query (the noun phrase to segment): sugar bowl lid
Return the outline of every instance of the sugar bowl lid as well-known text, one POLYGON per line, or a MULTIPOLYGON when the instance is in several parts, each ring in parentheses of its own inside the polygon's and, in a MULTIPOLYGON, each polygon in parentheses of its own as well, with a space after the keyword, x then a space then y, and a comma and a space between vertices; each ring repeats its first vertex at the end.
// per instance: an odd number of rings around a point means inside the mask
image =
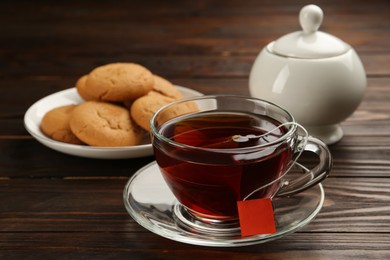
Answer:
POLYGON ((323 12, 321 8, 315 5, 307 5, 302 8, 299 15, 299 21, 303 31, 298 31, 290 33, 281 37, 267 47, 270 52, 281 56, 306 59, 313 59, 326 58, 338 56, 348 51, 351 47, 343 41, 336 37, 324 32, 318 31, 319 28, 323 20, 323 12))

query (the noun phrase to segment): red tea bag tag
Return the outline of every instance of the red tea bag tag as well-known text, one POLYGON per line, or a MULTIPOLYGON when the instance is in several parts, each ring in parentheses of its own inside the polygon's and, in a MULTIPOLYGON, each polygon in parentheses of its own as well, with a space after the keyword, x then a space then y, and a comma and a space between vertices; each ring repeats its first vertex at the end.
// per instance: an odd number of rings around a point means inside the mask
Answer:
POLYGON ((246 236, 264 234, 269 234, 276 233, 276 229, 273 209, 272 202, 270 198, 266 198, 264 199, 260 199, 240 201, 237 202, 239 218, 241 230, 241 234, 243 237, 246 236))

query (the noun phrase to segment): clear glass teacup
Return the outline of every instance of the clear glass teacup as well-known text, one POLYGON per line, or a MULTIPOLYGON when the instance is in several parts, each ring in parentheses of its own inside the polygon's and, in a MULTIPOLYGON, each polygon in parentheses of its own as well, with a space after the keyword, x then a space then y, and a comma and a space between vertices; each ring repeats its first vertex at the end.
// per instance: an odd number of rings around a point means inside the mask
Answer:
POLYGON ((211 224, 232 223, 236 225, 238 216, 237 201, 293 195, 321 182, 330 172, 332 164, 332 157, 326 145, 318 139, 308 136, 306 131, 297 123, 289 112, 278 106, 263 100, 249 97, 226 95, 196 97, 177 101, 163 107, 155 113, 151 121, 152 141, 156 161, 167 184, 179 202, 178 207, 181 215, 191 222, 202 222, 211 224), (286 176, 302 152, 310 152, 319 156, 318 165, 301 176, 286 181, 286 176))

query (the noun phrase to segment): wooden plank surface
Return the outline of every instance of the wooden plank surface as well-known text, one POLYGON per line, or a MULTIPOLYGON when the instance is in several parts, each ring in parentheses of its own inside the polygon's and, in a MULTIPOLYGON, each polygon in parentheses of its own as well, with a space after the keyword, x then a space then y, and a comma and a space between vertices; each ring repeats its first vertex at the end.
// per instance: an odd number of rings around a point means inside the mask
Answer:
MULTIPOLYGON (((123 206, 122 193, 128 178, 124 177, 103 179, 99 178, 72 178, 52 180, 43 179, 27 180, 1 180, 0 206, 1 204, 0 221, 1 232, 79 232, 83 231, 100 232, 121 232, 142 231, 143 229, 130 218, 123 206), (13 197, 8 195, 13 193, 13 197)), ((390 195, 387 191, 390 187, 390 180, 385 178, 356 178, 352 177, 330 177, 323 183, 326 191, 326 199, 320 215, 312 222, 304 228, 303 232, 313 233, 330 232, 353 233, 390 233, 390 195)))
POLYGON ((121 201, 117 199, 121 194, 127 178, 120 178, 102 181, 93 179, 83 180, 72 179, 64 180, 39 180, 29 181, 23 180, 1 181, 0 205, 7 205, 2 207, 0 215, 0 225, 1 229, 0 248, 5 249, 0 255, 6 256, 21 256, 25 254, 32 254, 38 257, 67 257, 95 256, 118 257, 132 256, 153 258, 156 254, 177 259, 184 256, 186 251, 191 250, 194 257, 205 257, 209 259, 213 257, 254 257, 261 252, 264 258, 283 257, 287 251, 289 257, 329 257, 350 258, 354 257, 370 259, 370 252, 374 249, 378 259, 388 256, 389 250, 390 234, 390 195, 385 193, 390 187, 389 179, 373 178, 330 178, 325 181, 326 200, 320 215, 312 222, 297 233, 267 244, 234 249, 212 249, 181 244, 162 238, 147 231, 132 220, 125 211, 121 201), (18 196, 10 198, 7 194, 17 194, 17 190, 23 190, 18 196))
POLYGON ((182 244, 162 238, 148 232, 101 233, 97 232, 61 233, 51 233, 41 232, 32 238, 30 233, 15 233, 4 236, 9 242, 2 245, 3 250, 0 255, 7 259, 18 259, 32 256, 36 259, 45 259, 49 258, 60 259, 79 259, 83 258, 92 259, 117 259, 121 258, 144 259, 181 259, 190 257, 201 259, 259 259, 259 258, 268 260, 281 259, 388 259, 388 245, 390 241, 389 236, 380 236, 368 233, 361 234, 325 233, 313 235, 302 233, 298 233, 269 243, 241 248, 208 248, 182 244))

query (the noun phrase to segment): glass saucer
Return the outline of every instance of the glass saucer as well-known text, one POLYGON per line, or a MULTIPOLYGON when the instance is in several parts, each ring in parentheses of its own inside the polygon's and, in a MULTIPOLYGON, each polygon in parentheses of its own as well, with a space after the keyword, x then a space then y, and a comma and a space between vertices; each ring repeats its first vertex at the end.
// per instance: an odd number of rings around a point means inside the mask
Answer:
POLYGON ((277 198, 273 200, 276 227, 277 232, 273 234, 248 236, 249 237, 241 237, 240 233, 234 228, 228 228, 223 232, 199 232, 199 230, 191 228, 187 218, 184 218, 186 214, 168 187, 163 178, 156 162, 152 162, 142 168, 133 175, 126 185, 123 193, 125 206, 128 212, 133 219, 142 226, 152 232, 166 238, 185 243, 204 246, 225 247, 243 246, 263 243, 283 237, 300 229, 311 221, 318 214, 322 207, 324 202, 324 190, 320 184, 300 193, 290 197, 277 198))

